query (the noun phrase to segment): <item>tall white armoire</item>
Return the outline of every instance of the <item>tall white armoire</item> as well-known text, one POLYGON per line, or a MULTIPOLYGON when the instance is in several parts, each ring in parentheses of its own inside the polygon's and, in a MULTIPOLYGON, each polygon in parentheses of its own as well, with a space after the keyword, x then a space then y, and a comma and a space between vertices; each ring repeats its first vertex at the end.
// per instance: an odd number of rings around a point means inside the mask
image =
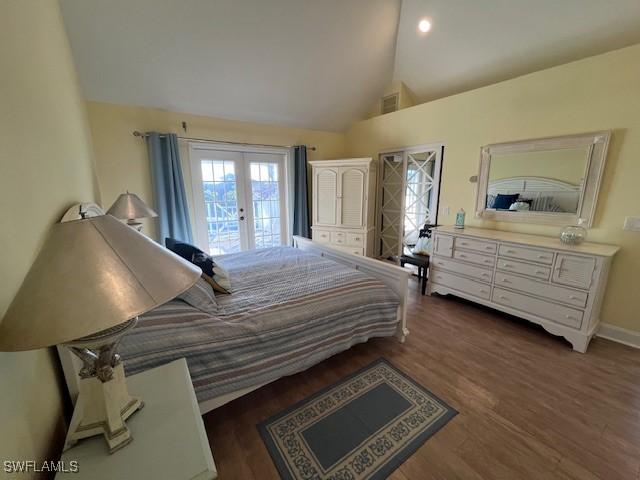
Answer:
POLYGON ((371 158, 356 158, 358 159, 322 160, 309 162, 312 167, 312 205, 312 239, 351 253, 369 256, 373 256, 375 205, 375 167, 371 158))

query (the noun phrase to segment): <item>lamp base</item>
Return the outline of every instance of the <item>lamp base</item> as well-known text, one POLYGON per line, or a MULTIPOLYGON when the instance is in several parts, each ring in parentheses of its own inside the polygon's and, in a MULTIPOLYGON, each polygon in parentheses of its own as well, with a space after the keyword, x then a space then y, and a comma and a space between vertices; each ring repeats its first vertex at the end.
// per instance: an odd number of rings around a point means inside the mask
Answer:
POLYGON ((128 219, 126 223, 127 223, 128 226, 139 232, 143 231, 142 230, 143 224, 134 219, 128 219))
POLYGON ((129 443, 133 440, 125 422, 133 413, 142 408, 144 404, 140 398, 131 396, 127 389, 123 365, 116 351, 118 343, 124 334, 136 324, 137 318, 116 327, 70 343, 65 345, 84 362, 80 372, 79 395, 66 439, 64 450, 69 449, 81 439, 97 435, 103 435, 108 445, 111 454, 129 443))

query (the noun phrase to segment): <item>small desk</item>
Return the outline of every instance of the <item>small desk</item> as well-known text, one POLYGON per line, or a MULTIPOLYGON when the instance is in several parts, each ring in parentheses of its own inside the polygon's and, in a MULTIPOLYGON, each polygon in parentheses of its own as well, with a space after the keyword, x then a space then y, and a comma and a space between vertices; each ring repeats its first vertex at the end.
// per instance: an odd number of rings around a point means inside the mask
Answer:
POLYGON ((76 445, 62 454, 61 460, 68 464, 73 460, 78 461, 79 473, 57 473, 56 480, 79 480, 83 479, 100 480, 126 479, 213 480, 218 477, 185 359, 180 359, 168 364, 126 378, 131 395, 140 396, 144 402, 144 408, 134 414, 127 420, 133 439, 131 443, 113 454, 109 454, 107 444, 101 435, 82 440, 76 445))
POLYGON ((425 295, 426 291, 427 279, 427 272, 429 265, 429 256, 427 255, 416 254, 409 252, 404 252, 399 258, 399 262, 402 267, 406 264, 410 264, 418 267, 418 278, 421 283, 421 294, 425 295))

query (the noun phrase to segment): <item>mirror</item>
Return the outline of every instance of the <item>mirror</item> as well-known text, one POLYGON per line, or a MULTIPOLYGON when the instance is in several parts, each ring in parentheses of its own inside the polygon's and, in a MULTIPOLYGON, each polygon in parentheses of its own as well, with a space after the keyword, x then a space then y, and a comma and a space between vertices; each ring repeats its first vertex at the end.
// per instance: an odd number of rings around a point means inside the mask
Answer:
POLYGON ((549 138, 491 145, 482 147, 476 211, 477 215, 489 219, 530 223, 569 224, 582 219, 586 226, 591 225, 610 132, 549 138))

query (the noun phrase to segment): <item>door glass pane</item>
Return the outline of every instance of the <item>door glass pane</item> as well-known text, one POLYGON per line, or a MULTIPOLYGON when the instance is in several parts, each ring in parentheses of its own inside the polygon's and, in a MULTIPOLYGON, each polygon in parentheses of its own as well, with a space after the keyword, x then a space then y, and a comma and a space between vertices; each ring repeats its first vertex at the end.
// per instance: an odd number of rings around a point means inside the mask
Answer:
POLYGON ((250 162, 251 184, 251 191, 253 207, 255 244, 256 248, 267 248, 281 245, 280 230, 280 190, 278 164, 269 162, 250 162))
POLYGON ((419 231, 425 223, 433 223, 435 219, 435 211, 432 207, 432 192, 435 184, 434 175, 436 151, 411 154, 407 156, 406 184, 405 197, 404 240, 404 245, 413 245, 417 242, 419 231))
POLYGON ((381 204, 380 235, 380 252, 381 257, 386 258, 393 257, 399 254, 400 240, 400 233, 402 221, 402 212, 403 166, 402 153, 382 155, 382 181, 381 204))
POLYGON ((209 249, 210 254, 214 255, 238 252, 241 250, 238 216, 238 204, 235 165, 233 161, 215 160, 202 160, 201 164, 209 249))

